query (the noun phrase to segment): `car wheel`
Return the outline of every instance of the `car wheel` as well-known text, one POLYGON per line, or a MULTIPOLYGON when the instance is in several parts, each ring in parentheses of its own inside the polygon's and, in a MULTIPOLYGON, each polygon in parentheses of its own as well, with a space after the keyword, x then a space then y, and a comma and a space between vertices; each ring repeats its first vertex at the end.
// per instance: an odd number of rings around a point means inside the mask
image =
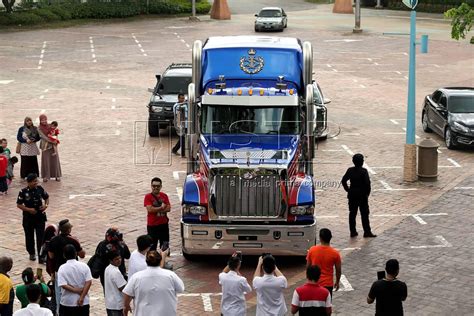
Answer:
POLYGON ((155 121, 148 120, 148 133, 150 137, 158 137, 159 135, 159 124, 155 121))
POLYGON ((259 32, 258 28, 255 26, 254 28, 255 32, 259 32))
POLYGON ((287 23, 286 21, 284 28, 287 28, 287 23))
POLYGON ((423 130, 424 132, 431 133, 432 131, 428 124, 428 117, 425 111, 423 111, 422 116, 422 124, 423 130))
POLYGON ((453 140, 452 134, 449 128, 450 127, 447 127, 445 133, 445 143, 447 148, 450 149, 455 149, 456 147, 456 145, 454 139, 453 140))

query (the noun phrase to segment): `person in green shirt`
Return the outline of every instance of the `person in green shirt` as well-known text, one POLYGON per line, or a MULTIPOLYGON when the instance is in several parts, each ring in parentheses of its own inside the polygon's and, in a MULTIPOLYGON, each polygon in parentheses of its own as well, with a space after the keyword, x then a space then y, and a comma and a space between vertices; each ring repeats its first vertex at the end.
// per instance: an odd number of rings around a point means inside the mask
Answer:
MULTIPOLYGON (((22 279, 24 283, 23 285, 20 285, 16 287, 16 296, 20 302, 21 304, 21 308, 25 308, 29 303, 29 301, 27 297, 26 292, 27 285, 35 283, 36 278, 33 271, 31 267, 27 267, 22 273, 22 279)), ((51 296, 51 292, 49 288, 44 282, 44 280, 42 276, 39 278, 40 284, 40 286, 43 294, 47 296, 51 296)))

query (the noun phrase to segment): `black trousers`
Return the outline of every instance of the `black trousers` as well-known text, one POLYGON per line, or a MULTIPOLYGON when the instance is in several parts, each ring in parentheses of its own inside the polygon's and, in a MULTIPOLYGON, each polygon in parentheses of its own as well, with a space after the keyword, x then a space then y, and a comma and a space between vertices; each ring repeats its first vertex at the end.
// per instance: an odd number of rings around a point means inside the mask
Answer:
POLYGON ((0 192, 6 192, 8 191, 7 178, 5 175, 4 177, 0 177, 0 192))
POLYGON ((151 250, 156 250, 158 245, 158 240, 159 242, 160 249, 164 241, 169 242, 169 227, 168 222, 167 224, 163 224, 154 226, 147 226, 147 231, 148 235, 152 238, 153 242, 153 244, 151 248, 151 250))
POLYGON ((172 149, 173 152, 178 152, 178 151, 181 147, 181 156, 184 157, 185 155, 185 149, 186 145, 185 143, 186 137, 184 133, 182 136, 180 136, 177 142, 173 148, 172 149))
POLYGON ((60 305, 59 312, 59 316, 89 316, 90 306, 88 305, 78 306, 72 307, 60 305))
POLYGON ((331 296, 332 299, 333 291, 333 287, 329 287, 325 286, 325 287, 329 292, 331 296))
POLYGON ((21 156, 21 158, 20 175, 22 179, 26 178, 28 174, 33 173, 39 176, 39 170, 37 157, 36 155, 34 156, 21 156))
POLYGON ((30 255, 35 255, 35 232, 36 234, 36 244, 38 256, 40 255, 41 247, 43 243, 43 239, 45 228, 45 221, 33 218, 34 219, 28 218, 23 218, 23 226, 25 237, 25 241, 26 249, 30 255))
POLYGON ((369 218, 369 213, 368 196, 362 197, 350 197, 348 202, 349 206, 349 226, 351 234, 357 233, 356 226, 356 220, 358 209, 360 209, 361 219, 364 233, 369 234, 371 233, 369 218))

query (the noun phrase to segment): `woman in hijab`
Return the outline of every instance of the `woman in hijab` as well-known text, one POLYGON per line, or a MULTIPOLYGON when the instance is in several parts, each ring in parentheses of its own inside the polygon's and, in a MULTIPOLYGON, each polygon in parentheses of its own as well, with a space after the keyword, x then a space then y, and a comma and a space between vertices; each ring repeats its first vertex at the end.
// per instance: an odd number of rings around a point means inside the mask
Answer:
POLYGON ((53 143, 48 136, 51 129, 50 123, 48 124, 46 115, 42 114, 39 118, 40 120, 39 131, 40 139, 41 137, 40 147, 42 151, 41 166, 41 177, 43 178, 43 182, 47 182, 50 178, 54 178, 59 182, 62 175, 59 157, 59 155, 54 153, 53 143))
POLYGON ((26 117, 24 121, 24 126, 20 127, 17 134, 17 139, 21 146, 20 148, 21 164, 20 172, 21 178, 25 179, 29 173, 33 173, 39 176, 39 170, 38 166, 37 155, 39 155, 39 150, 36 144, 36 142, 40 140, 38 129, 33 125, 33 121, 30 117, 26 117))

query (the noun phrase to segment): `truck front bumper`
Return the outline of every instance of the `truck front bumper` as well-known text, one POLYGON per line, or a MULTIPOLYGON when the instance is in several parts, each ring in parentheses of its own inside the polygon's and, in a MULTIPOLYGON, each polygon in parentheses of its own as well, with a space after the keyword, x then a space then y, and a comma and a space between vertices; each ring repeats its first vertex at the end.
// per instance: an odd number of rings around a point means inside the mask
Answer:
POLYGON ((275 255, 296 256, 306 256, 307 250, 315 244, 316 236, 316 223, 304 225, 264 225, 200 224, 187 223, 181 222, 182 249, 184 254, 219 255, 230 255, 236 250, 241 250, 244 254, 255 255, 260 255, 263 253, 271 253, 275 255))

